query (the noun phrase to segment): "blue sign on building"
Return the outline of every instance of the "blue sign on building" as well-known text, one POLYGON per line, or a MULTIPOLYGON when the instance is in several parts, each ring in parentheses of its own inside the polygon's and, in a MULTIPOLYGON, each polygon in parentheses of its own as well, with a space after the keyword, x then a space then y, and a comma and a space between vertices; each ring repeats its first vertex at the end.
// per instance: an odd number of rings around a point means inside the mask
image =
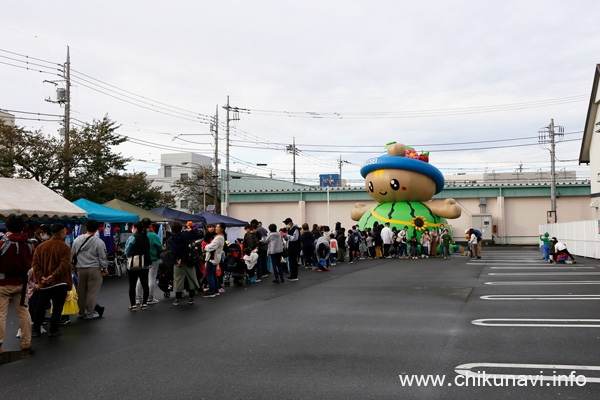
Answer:
POLYGON ((335 186, 340 186, 340 178, 339 174, 320 174, 320 187, 335 186))

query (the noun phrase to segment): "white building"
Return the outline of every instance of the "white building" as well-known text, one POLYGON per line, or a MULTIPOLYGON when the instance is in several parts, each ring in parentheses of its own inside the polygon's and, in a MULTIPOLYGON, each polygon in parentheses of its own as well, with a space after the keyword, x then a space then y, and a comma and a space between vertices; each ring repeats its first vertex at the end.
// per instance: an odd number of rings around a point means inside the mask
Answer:
POLYGON ((598 105, 600 102, 600 92, 598 88, 600 81, 600 63, 595 67, 595 73, 585 126, 579 158, 579 164, 586 163, 590 166, 591 188, 591 199, 590 206, 592 210, 592 214, 591 218, 594 220, 600 220, 600 119, 600 115, 598 105))
POLYGON ((185 153, 181 153, 161 154, 161 166, 158 171, 158 175, 148 175, 148 179, 153 181, 152 185, 159 188, 164 194, 176 196, 176 209, 187 212, 189 212, 187 202, 177 196, 172 187, 173 183, 181 178, 192 177, 195 170, 200 168, 197 164, 208 168, 212 167, 213 160, 209 157, 194 153, 189 152, 185 153))
POLYGON ((9 126, 14 126, 15 124, 15 116, 11 114, 6 112, 0 111, 0 121, 9 126))

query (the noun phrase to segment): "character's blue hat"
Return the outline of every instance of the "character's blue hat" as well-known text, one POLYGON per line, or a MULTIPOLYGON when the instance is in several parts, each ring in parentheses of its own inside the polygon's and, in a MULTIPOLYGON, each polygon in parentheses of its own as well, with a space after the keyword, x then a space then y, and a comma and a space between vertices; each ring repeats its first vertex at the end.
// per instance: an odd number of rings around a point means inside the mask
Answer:
POLYGON ((380 156, 368 159, 360 171, 360 172, 364 179, 372 171, 384 169, 392 169, 407 170, 419 173, 430 177, 436 184, 436 194, 443 190, 445 182, 443 175, 440 170, 428 163, 420 160, 402 156, 391 156, 387 154, 384 154, 380 156))

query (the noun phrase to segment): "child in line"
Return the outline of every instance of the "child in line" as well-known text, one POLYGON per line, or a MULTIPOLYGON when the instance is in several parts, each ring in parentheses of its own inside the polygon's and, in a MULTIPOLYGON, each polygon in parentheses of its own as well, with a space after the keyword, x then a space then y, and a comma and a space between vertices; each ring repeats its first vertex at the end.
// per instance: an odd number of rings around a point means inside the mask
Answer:
POLYGON ((429 258, 429 247, 431 239, 428 230, 426 230, 422 233, 421 238, 421 258, 429 258))
POLYGON ((542 243, 542 246, 540 246, 540 250, 543 256, 543 259, 547 261, 549 260, 549 241, 550 243, 549 237, 549 233, 547 232, 542 235, 539 236, 542 243))
POLYGON ((260 277, 255 279, 254 269, 257 263, 258 259, 257 249, 252 250, 246 246, 244 249, 244 256, 243 258, 245 262, 248 271, 251 277, 250 280, 252 282, 260 282, 260 277))
POLYGON ((337 255, 337 239, 336 241, 335 236, 333 233, 329 235, 330 243, 330 257, 331 265, 334 266, 336 265, 337 255))
POLYGON ((452 242, 452 238, 449 233, 447 229, 442 231, 443 232, 441 236, 442 250, 442 256, 444 260, 448 260, 450 257, 450 246, 452 242))
POLYGON ((368 254, 369 259, 370 259, 374 258, 375 254, 375 247, 373 237, 371 232, 368 232, 368 235, 366 239, 366 242, 368 254))
POLYGON ((418 242, 416 236, 413 236, 410 241, 410 257, 414 259, 418 259, 418 242))
POLYGON ((555 246, 557 242, 558 242, 556 237, 552 237, 552 238, 549 242, 549 262, 552 263, 556 262, 556 250, 555 246))

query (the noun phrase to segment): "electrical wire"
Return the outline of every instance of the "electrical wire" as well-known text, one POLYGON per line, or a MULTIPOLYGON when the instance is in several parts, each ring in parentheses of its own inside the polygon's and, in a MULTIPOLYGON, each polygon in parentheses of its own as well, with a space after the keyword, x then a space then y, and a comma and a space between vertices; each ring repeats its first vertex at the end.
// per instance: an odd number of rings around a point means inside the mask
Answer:
POLYGON ((199 115, 209 119, 211 119, 214 117, 199 113, 194 111, 188 110, 157 101, 124 89, 118 87, 114 85, 110 84, 98 79, 73 69, 70 70, 76 74, 81 75, 101 83, 105 85, 121 91, 141 98, 145 100, 165 106, 177 110, 186 112, 195 115, 199 115))
POLYGON ((62 77, 62 75, 60 74, 35 69, 23 66, 16 65, 0 61, 0 65, 1 64, 7 65, 15 67, 32 71, 37 72, 48 74, 50 75, 54 75, 62 77))
MULTIPOLYGON (((540 143, 533 143, 531 144, 522 144, 499 146, 480 147, 472 148, 450 149, 435 149, 429 150, 432 152, 450 152, 463 151, 486 150, 491 149, 512 148, 517 147, 538 146, 540 143)), ((371 154, 380 153, 380 151, 371 151, 335 150, 303 150, 303 152, 312 153, 327 153, 350 154, 371 154)), ((236 147, 241 147, 246 148, 268 150, 273 150, 273 149, 261 147, 253 146, 236 145, 236 147)), ((561 141, 561 143, 577 141, 581 141, 580 137, 579 139, 575 139, 565 140, 561 141)))
POLYGON ((34 66, 48 69, 52 70, 63 71, 59 68, 55 68, 49 67, 45 65, 31 62, 11 57, 0 55, 0 58, 2 58, 10 60, 17 62, 25 63, 25 64, 34 66))
POLYGON ((108 96, 139 107, 145 109, 161 114, 188 121, 196 122, 204 124, 208 124, 208 122, 200 119, 192 119, 168 113, 158 110, 154 109, 132 102, 116 96, 102 91, 93 87, 87 85, 74 79, 71 80, 79 85, 108 96))
MULTIPOLYGON (((167 108, 162 106, 156 105, 150 102, 136 99, 135 97, 124 94, 112 89, 104 87, 84 78, 74 76, 74 78, 96 86, 104 90, 114 93, 118 95, 146 105, 167 111, 171 113, 175 113, 188 118, 196 118, 204 120, 208 120, 210 123, 210 118, 197 113, 191 113, 191 114, 186 111, 185 113, 179 111, 171 110, 167 108)), ((141 95, 137 97, 142 97, 141 95)))
MULTIPOLYGON (((525 137, 479 141, 443 143, 410 144, 411 147, 432 146, 450 146, 470 144, 476 144, 489 143, 504 142, 531 139, 538 139, 540 136, 528 136, 530 137, 525 137)), ((347 145, 315 144, 296 143, 296 147, 325 147, 332 148, 330 147, 343 148, 373 148, 382 149, 382 145, 347 145)), ((239 140, 248 143, 262 144, 265 140, 258 138, 261 140, 253 141, 239 140)), ((276 145, 290 145, 290 143, 274 142, 269 142, 269 144, 276 145)), ((564 135, 580 134, 584 131, 576 131, 564 133, 564 135)))
POLYGON ((8 112, 12 112, 22 114, 29 114, 43 116, 49 116, 62 117, 62 115, 54 114, 50 114, 31 112, 21 111, 5 109, 0 109, 0 111, 8 112))
POLYGON ((512 111, 578 102, 590 98, 586 95, 568 96, 567 97, 526 102, 493 105, 459 108, 414 110, 410 110, 386 112, 352 112, 348 113, 332 112, 300 111, 290 111, 268 110, 241 108, 236 107, 232 109, 240 113, 271 116, 302 118, 345 119, 366 119, 409 118, 462 115, 494 112, 503 111, 512 111))
POLYGON ((4 49, 0 49, 0 52, 3 52, 23 57, 30 59, 47 63, 54 65, 62 66, 61 64, 54 62, 38 58, 32 57, 22 54, 10 51, 4 49))
POLYGON ((40 119, 23 117, 19 117, 15 116, 14 118, 20 120, 38 121, 49 122, 63 122, 63 120, 47 119, 40 119))

